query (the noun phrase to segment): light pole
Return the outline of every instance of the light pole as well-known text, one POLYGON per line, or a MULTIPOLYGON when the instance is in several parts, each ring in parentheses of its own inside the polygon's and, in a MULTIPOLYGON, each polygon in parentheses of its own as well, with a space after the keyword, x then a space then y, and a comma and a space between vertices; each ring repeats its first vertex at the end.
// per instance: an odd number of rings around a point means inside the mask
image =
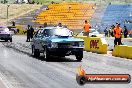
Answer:
POLYGON ((8 17, 9 19, 8 14, 8 10, 10 5, 8 3, 7 8, 7 25, 8 23, 8 17))

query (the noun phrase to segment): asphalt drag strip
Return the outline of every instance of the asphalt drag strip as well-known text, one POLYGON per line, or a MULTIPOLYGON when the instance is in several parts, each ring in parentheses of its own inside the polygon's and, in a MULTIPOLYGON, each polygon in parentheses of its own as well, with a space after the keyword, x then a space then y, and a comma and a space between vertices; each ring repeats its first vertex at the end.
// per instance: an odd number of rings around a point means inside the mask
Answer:
MULTIPOLYGON (((38 58, 36 58, 32 57, 31 52, 30 43, 21 42, 16 39, 16 40, 12 43, 8 42, 4 42, 0 43, 1 50, 0 52, 3 51, 3 53, 0 53, 1 58, 0 59, 0 73, 2 73, 3 74, 5 78, 13 87, 14 88, 113 88, 117 87, 122 88, 130 88, 132 87, 132 83, 126 84, 87 84, 83 86, 78 85, 76 81, 76 75, 78 66, 82 65, 82 66, 88 74, 128 74, 132 75, 132 61, 128 59, 110 56, 88 52, 84 51, 84 57, 82 61, 81 62, 77 62, 75 58, 75 56, 67 56, 62 58, 56 57, 52 57, 51 59, 53 60, 46 62, 42 55, 38 58)), ((22 39, 21 39, 22 41, 24 40, 22 39)))

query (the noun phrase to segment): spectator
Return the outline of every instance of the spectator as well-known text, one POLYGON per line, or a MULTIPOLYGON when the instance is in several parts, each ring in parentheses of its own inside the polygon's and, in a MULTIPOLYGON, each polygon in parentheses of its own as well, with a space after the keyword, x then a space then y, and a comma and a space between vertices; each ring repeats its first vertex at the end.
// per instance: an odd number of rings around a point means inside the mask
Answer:
POLYGON ((39 2, 36 3, 39 4, 39 2))
POLYGON ((13 20, 12 22, 12 26, 15 26, 15 22, 13 20))
POLYGON ((19 33, 19 31, 21 30, 17 29, 17 33, 19 33))
POLYGON ((69 6, 69 13, 71 9, 71 6, 69 6))
POLYGON ((91 30, 88 30, 92 27, 91 26, 87 21, 86 19, 85 22, 85 23, 83 27, 84 31, 84 35, 83 33, 84 36, 89 36, 89 31, 91 30))
POLYGON ((52 1, 51 4, 54 4, 54 1, 52 1))
POLYGON ((124 38, 127 38, 128 32, 128 31, 125 25, 124 28, 124 38))
POLYGON ((0 2, 3 4, 3 1, 0 2))
POLYGON ((46 6, 46 10, 49 10, 48 6, 47 8, 46 6))
POLYGON ((34 30, 32 26, 30 28, 30 38, 32 39, 33 38, 34 30))
POLYGON ((111 5, 111 2, 108 4, 111 5))
POLYGON ((121 28, 119 23, 116 23, 117 26, 114 28, 114 37, 115 35, 114 45, 121 45, 122 44, 121 40, 122 34, 122 28, 121 28))
POLYGON ((43 28, 41 27, 43 26, 39 26, 39 29, 43 28))
POLYGON ((108 35, 110 38, 111 34, 111 27, 108 31, 108 35))
MULTIPOLYGON (((32 4, 35 4, 35 1, 32 1, 32 4)), ((38 3, 39 5, 39 2, 38 3)))
POLYGON ((62 24, 60 23, 58 23, 58 27, 62 27, 62 24))
POLYGON ((5 4, 9 2, 6 0, 4 0, 3 4, 5 4))
POLYGON ((113 24, 111 27, 111 36, 114 37, 114 33, 113 33, 115 26, 113 24))
POLYGON ((27 28, 27 38, 26 42, 30 42, 30 25, 28 25, 27 28))
POLYGON ((47 23, 45 21, 44 26, 45 27, 47 27, 47 23))
POLYGON ((108 37, 108 33, 107 26, 105 30, 104 29, 105 37, 108 37))
POLYGON ((16 1, 15 3, 18 4, 20 2, 17 0, 16 1))

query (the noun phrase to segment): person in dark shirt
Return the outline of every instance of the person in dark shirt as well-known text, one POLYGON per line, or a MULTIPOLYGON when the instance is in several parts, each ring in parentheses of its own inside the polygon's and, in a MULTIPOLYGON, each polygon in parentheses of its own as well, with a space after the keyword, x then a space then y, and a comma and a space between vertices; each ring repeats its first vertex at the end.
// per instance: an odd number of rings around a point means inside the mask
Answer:
POLYGON ((114 35, 113 31, 115 27, 113 24, 111 27, 111 36, 114 37, 114 35))
POLYGON ((45 21, 44 26, 45 27, 47 27, 47 23, 45 21))
POLYGON ((124 38, 127 38, 128 32, 128 31, 125 25, 124 28, 124 38))
POLYGON ((12 26, 15 26, 15 22, 13 20, 12 22, 12 26))
POLYGON ((62 23, 58 23, 58 27, 62 27, 62 23))
POLYGON ((108 33, 107 26, 105 30, 104 29, 105 37, 108 37, 108 33))
POLYGON ((27 28, 27 38, 26 42, 30 42, 30 25, 28 25, 27 28))
POLYGON ((34 30, 32 26, 30 28, 30 38, 32 39, 33 38, 34 30))

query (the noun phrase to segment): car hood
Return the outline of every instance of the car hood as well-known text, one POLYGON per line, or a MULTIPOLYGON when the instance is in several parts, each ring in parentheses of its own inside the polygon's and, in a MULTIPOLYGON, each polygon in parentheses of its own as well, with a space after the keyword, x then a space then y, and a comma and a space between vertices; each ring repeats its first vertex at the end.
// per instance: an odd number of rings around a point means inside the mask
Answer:
POLYGON ((78 42, 83 41, 81 42, 85 41, 82 39, 71 37, 64 38, 54 37, 55 38, 50 38, 51 42, 63 42, 61 43, 68 42, 78 42))
POLYGON ((10 32, 2 31, 0 31, 0 34, 10 34, 10 32))

